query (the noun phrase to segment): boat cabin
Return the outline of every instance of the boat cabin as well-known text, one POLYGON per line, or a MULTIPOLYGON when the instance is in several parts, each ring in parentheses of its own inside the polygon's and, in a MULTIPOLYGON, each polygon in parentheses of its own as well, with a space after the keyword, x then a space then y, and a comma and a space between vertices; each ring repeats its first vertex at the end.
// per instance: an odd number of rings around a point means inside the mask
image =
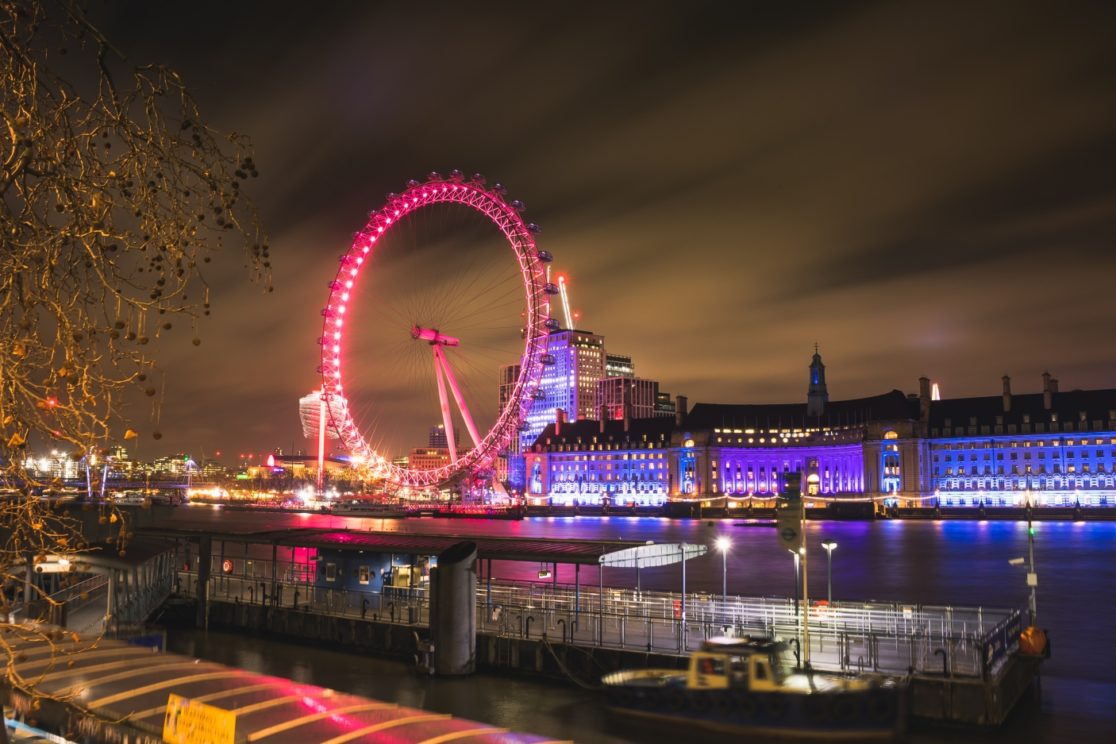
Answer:
POLYGON ((691 655, 686 681, 686 688, 711 690, 743 687, 753 691, 770 691, 781 687, 785 673, 779 662, 779 656, 786 646, 767 640, 758 640, 747 638, 712 639, 704 643, 701 649, 691 655))

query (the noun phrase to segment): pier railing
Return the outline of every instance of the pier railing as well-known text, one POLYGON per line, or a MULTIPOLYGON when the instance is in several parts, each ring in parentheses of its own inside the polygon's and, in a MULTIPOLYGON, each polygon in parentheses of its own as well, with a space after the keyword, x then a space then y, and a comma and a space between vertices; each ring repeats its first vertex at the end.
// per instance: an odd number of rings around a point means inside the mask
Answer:
MULTIPOLYGON (((788 642, 788 663, 805 663, 804 631, 806 607, 788 598, 687 594, 684 607, 680 593, 589 587, 518 582, 481 583, 477 587, 477 629, 479 633, 573 644, 680 654, 697 649, 707 638, 724 635, 773 637, 788 642)), ((1022 624, 1019 610, 842 601, 831 604, 813 603, 809 608, 809 661, 819 670, 897 675, 916 674, 969 678, 986 676, 1014 650, 1022 624)), ((301 611, 418 626, 429 624, 429 602, 423 589, 387 589, 383 592, 328 589, 302 582, 274 581, 256 576, 219 575, 210 577, 209 600, 283 606, 301 611)), ((180 571, 179 592, 196 596, 197 572, 180 571)))

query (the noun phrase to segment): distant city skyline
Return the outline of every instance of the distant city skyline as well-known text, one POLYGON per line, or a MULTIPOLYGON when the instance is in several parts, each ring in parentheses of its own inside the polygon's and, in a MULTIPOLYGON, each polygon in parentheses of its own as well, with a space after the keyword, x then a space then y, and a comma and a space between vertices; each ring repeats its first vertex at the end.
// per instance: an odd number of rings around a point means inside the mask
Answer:
MULTIPOLYGON (((504 182, 544 230, 538 238, 573 283, 574 307, 611 346, 637 359, 639 374, 694 402, 782 402, 802 400, 802 375, 815 341, 826 358, 830 396, 841 399, 916 388, 920 374, 940 383, 943 398, 997 394, 1000 375, 1009 374, 1021 392, 1038 392, 1043 370, 1061 379, 1062 390, 1116 387, 1116 347, 1107 341, 1116 319, 1110 284, 1114 269, 1116 138, 1116 9, 1102 4, 940 6, 910 3, 849 3, 819 8, 773 5, 744 9, 713 3, 646 7, 635 20, 626 6, 484 7, 322 6, 312 16, 269 12, 262 5, 202 3, 188 15, 152 4, 128 3, 93 9, 103 31, 133 57, 178 67, 213 126, 253 137, 260 174, 248 188, 271 234, 275 292, 269 296, 245 281, 235 254, 217 256, 207 269, 213 315, 198 323, 199 348, 172 334, 152 346, 162 362, 157 410, 144 398, 131 410, 140 458, 178 451, 258 452, 302 444, 295 401, 317 387, 315 348, 327 284, 365 215, 411 178, 456 167, 504 182)), ((434 422, 424 410, 415 424, 420 434, 434 422)), ((499 382, 497 362, 489 372, 493 402, 499 382)), ((394 408, 380 426, 402 425, 394 408)))

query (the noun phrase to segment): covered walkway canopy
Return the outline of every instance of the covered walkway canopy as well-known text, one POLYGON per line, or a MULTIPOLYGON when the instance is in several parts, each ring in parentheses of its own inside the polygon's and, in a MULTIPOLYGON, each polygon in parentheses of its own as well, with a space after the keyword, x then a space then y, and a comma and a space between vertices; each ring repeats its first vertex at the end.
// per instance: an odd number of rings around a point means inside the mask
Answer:
POLYGON ((198 742, 325 742, 332 744, 385 741, 432 744, 451 741, 463 744, 536 744, 553 740, 441 714, 336 692, 331 690, 123 643, 77 636, 59 641, 27 627, 11 626, 0 629, 0 645, 8 667, 42 698, 33 714, 29 695, 6 686, 8 677, 0 682, 0 690, 15 710, 36 718, 38 726, 85 740, 162 742, 167 717, 176 718, 186 707, 194 706, 193 714, 203 714, 210 729, 198 742))

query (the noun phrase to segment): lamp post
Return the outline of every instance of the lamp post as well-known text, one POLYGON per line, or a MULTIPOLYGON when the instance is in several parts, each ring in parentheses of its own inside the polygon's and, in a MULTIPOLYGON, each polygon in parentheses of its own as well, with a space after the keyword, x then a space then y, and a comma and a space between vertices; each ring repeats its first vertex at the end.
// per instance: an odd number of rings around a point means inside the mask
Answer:
POLYGON ((827 554, 827 604, 832 605, 832 553, 838 543, 831 541, 821 543, 822 547, 826 550, 827 554))
POLYGON ((722 575, 723 579, 722 586, 722 593, 723 611, 725 611, 727 604, 727 556, 732 544, 730 538, 722 535, 717 538, 715 542, 716 547, 722 554, 722 575))
POLYGON ((794 571, 795 575, 794 588, 794 607, 795 621, 797 626, 799 614, 800 558, 798 551, 790 550, 794 560, 794 571))
MULTIPOLYGON (((1028 570, 1026 578, 1026 582, 1029 589, 1029 598, 1028 607, 1031 626, 1035 626, 1037 621, 1036 594, 1036 589, 1038 581, 1035 568, 1034 549, 1034 529, 1029 513, 1028 516, 1027 528, 1028 534, 1028 556, 1026 560, 1028 570)), ((1015 566, 1024 564, 1025 558, 1019 557, 1008 560, 1009 564, 1015 566)))

